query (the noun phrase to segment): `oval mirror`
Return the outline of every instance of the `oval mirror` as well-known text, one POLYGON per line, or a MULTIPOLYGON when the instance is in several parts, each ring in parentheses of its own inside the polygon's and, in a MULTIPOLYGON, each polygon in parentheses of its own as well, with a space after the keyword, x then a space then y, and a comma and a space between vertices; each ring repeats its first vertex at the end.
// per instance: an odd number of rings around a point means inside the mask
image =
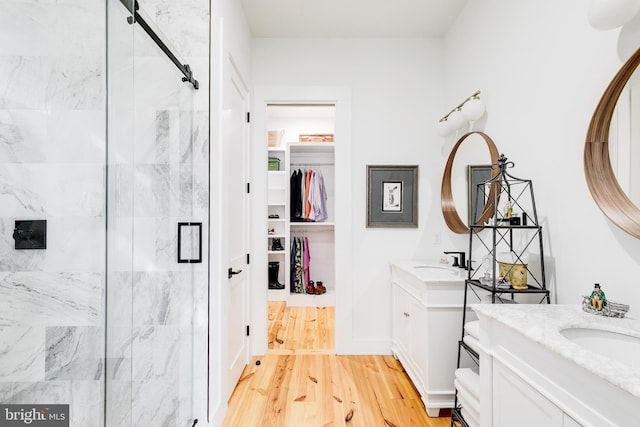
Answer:
POLYGON ((633 182, 632 164, 617 161, 622 158, 631 159, 640 157, 630 151, 632 146, 631 139, 627 140, 625 136, 633 136, 634 127, 638 127, 631 118, 635 80, 632 76, 640 63, 640 49, 638 49, 621 68, 605 91, 592 117, 587 134, 584 152, 584 167, 587 184, 594 200, 604 214, 617 226, 634 237, 640 238, 640 210, 629 196, 638 191, 633 182), (614 156, 614 160, 621 177, 619 182, 611 162, 610 147, 614 156), (623 99, 617 112, 616 107, 623 92, 628 93, 623 99), (629 192, 625 192, 621 182, 629 192), (616 111, 616 119, 612 119, 616 111))
MULTIPOLYGON (((487 181, 498 173, 497 168, 492 169, 491 165, 497 163, 499 155, 496 147, 492 139, 482 132, 474 131, 463 135, 456 143, 452 149, 445 167, 441 189, 441 208, 446 223, 450 230, 458 234, 463 234, 469 231, 468 224, 484 224, 493 214, 493 210, 483 210, 484 201, 475 201, 475 189, 478 183, 487 181), (483 204, 478 209, 478 203, 483 204), (475 221, 473 215, 477 216, 475 221)), ((488 194, 489 200, 493 200, 493 188, 488 194)))

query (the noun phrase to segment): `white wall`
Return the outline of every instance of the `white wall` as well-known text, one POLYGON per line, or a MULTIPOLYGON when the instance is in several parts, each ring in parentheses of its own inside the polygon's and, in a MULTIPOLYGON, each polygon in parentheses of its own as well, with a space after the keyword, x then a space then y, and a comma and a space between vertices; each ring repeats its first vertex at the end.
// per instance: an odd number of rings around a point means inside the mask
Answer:
MULTIPOLYGON (((634 23, 623 30, 599 31, 590 27, 587 18, 588 3, 580 0, 529 2, 514 2, 507 0, 470 1, 444 40, 446 56, 446 104, 453 106, 474 90, 481 89, 487 105, 487 114, 484 129, 494 140, 499 149, 516 163, 515 176, 533 179, 538 212, 544 219, 546 245, 545 254, 552 258, 547 263, 558 303, 576 304, 598 281, 609 299, 631 304, 631 312, 640 313, 640 288, 634 282, 640 271, 640 241, 626 234, 605 218, 594 202, 587 188, 583 170, 583 151, 586 133, 593 112, 606 87, 624 61, 640 43, 631 35, 640 25, 634 23)), ((466 241, 466 236, 452 236, 451 241, 460 248, 466 241)))
POLYGON ((442 248, 431 243, 436 235, 442 232, 443 221, 439 209, 439 187, 444 164, 434 126, 441 112, 438 105, 443 96, 443 75, 441 41, 420 39, 254 39, 252 54, 252 81, 255 86, 351 86, 351 114, 352 177, 351 226, 353 245, 353 283, 336 283, 336 287, 348 287, 353 294, 353 325, 337 322, 336 328, 350 328, 354 347, 349 351, 361 353, 388 353, 390 344, 390 285, 389 262, 394 259, 437 257, 442 248), (419 199, 419 229, 366 229, 366 165, 418 164, 420 168, 419 199))

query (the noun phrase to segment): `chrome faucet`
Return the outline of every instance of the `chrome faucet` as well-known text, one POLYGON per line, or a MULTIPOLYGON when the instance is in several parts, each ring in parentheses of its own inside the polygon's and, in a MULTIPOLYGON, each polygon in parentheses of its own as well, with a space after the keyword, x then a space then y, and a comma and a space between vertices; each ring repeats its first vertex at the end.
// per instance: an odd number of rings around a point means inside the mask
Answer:
POLYGON ((452 265, 453 267, 457 267, 465 269, 467 269, 466 255, 465 252, 461 251, 445 251, 444 254, 456 254, 460 256, 455 256, 453 257, 454 261, 452 265))

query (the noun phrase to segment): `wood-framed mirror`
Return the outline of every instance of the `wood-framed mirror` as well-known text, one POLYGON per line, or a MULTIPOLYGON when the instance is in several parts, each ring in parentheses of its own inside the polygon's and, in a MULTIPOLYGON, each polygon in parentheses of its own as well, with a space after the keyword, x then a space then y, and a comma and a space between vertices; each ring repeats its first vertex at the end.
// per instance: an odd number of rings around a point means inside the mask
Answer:
MULTIPOLYGON (((441 209, 446 223, 450 230, 457 234, 464 234, 469 232, 468 223, 462 220, 457 208, 453 190, 452 179, 454 172, 454 161, 461 146, 465 141, 474 135, 478 135, 483 140, 487 147, 488 151, 488 157, 483 159, 477 158, 473 158, 473 164, 485 163, 490 165, 497 164, 499 156, 498 150, 492 139, 484 133, 479 131, 471 131, 460 137, 452 149, 447 161, 443 175, 441 190, 441 209)), ((493 215, 493 209, 486 209, 475 224, 485 224, 493 215)), ((488 196, 488 200, 494 200, 494 188, 492 187, 488 196)), ((491 173, 491 178, 495 177, 498 173, 498 169, 494 168, 491 173)), ((467 200, 465 191, 464 200, 467 200)), ((465 163, 465 170, 468 165, 465 163)), ((467 218, 468 214, 463 216, 467 218)), ((469 205, 466 209, 470 209, 469 205)))
POLYGON ((629 81, 640 64, 640 49, 638 49, 621 68, 607 88, 597 106, 592 118, 588 129, 584 151, 584 168, 587 184, 594 200, 604 214, 617 226, 634 237, 640 238, 640 210, 621 186, 612 166, 610 155, 610 133, 612 125, 612 118, 620 97, 629 81))

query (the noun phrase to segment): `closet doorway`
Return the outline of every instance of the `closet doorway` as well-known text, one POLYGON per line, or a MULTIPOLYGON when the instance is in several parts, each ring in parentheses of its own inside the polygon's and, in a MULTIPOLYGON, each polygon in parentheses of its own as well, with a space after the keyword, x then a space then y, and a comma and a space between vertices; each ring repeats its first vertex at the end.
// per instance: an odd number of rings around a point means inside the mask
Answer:
MULTIPOLYGON (((344 263, 351 253, 343 258, 344 250, 350 247, 350 232, 337 233, 351 221, 345 213, 350 205, 342 206, 351 186, 337 186, 336 181, 349 182, 342 175, 347 170, 350 136, 345 123, 350 103, 319 91, 320 95, 309 96, 309 90, 302 90, 295 96, 287 96, 294 88, 283 89, 281 93, 271 87, 269 96, 263 96, 261 90, 256 90, 255 119, 252 124, 254 161, 252 170, 266 185, 262 199, 254 193, 253 206, 263 208, 254 210, 256 228, 253 251, 256 262, 252 263, 255 279, 252 284, 254 343, 254 354, 309 352, 335 353, 339 351, 339 331, 335 330, 336 318, 345 306, 342 294, 349 293, 344 283, 350 283, 344 263)), ((350 328, 346 323, 339 326, 350 328)))

